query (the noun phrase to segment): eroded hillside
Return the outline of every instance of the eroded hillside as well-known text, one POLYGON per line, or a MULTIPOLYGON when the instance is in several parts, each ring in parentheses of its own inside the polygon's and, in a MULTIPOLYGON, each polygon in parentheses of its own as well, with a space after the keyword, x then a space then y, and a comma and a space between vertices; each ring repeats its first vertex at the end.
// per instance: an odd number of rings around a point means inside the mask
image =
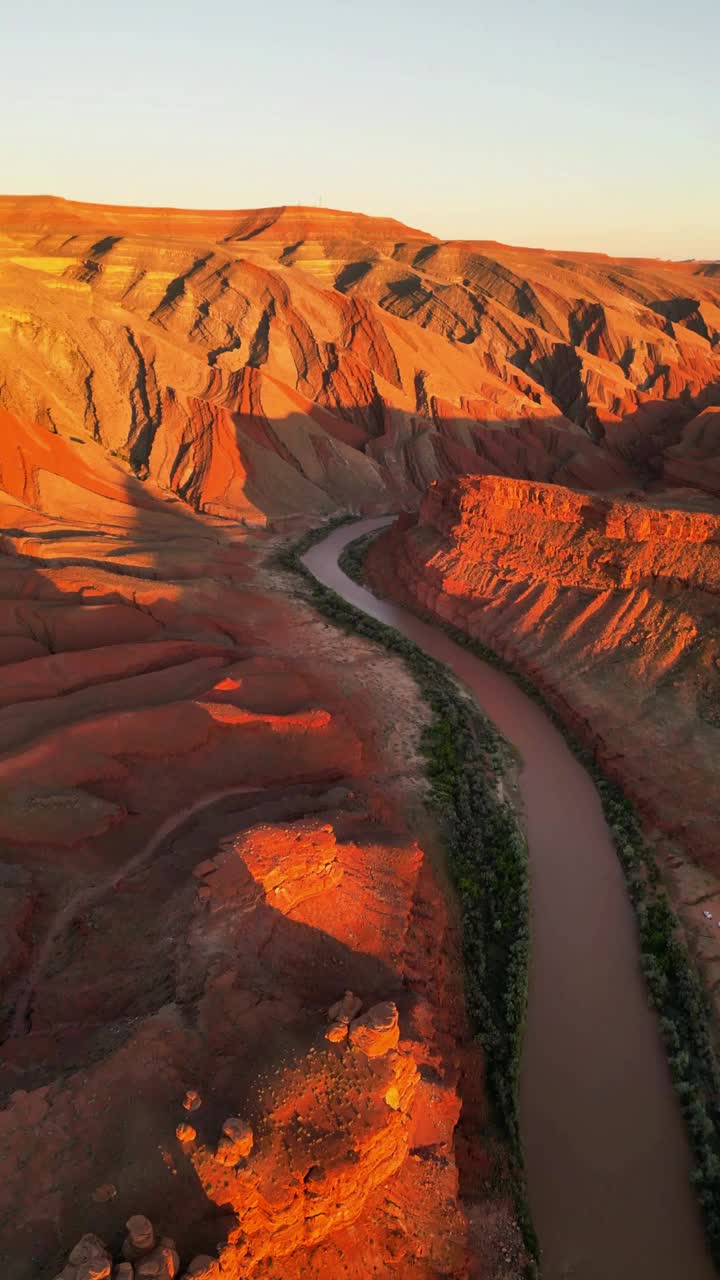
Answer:
POLYGON ((370 550, 367 562, 370 582, 384 592, 452 623, 503 656, 541 690, 584 745, 593 748, 604 770, 623 784, 652 829, 662 834, 659 847, 698 947, 707 962, 711 987, 720 979, 720 943, 702 911, 720 902, 717 821, 720 808, 720 513, 716 500, 690 499, 686 492, 625 502, 554 486, 498 477, 476 477, 433 486, 415 516, 406 516, 370 550))
MULTIPOLYGON (((79 1239, 94 1232, 120 1260, 123 1223, 144 1214, 155 1225, 133 1227, 145 1244, 125 1248, 138 1277, 191 1274, 262 1277, 467 1275, 469 1207, 488 1253, 481 1274, 504 1277, 521 1251, 509 1204, 490 1187, 496 1162, 492 1139, 473 1146, 473 1187, 462 1186, 456 1156, 463 1079, 473 1080, 472 1123, 481 1133, 487 1124, 480 1055, 468 1042, 457 934, 434 863, 407 828, 406 816, 422 788, 417 735, 426 715, 407 673, 365 641, 343 638, 292 595, 292 581, 270 565, 273 545, 185 507, 131 476, 94 441, 75 442, 2 415, 0 809, 2 911, 0 1095, 0 1251, 8 1280, 56 1276, 79 1239)), ((91 1236, 72 1251, 64 1276, 109 1275, 110 1256, 91 1236)))
POLYGON ((0 404, 24 421, 103 444, 133 469, 205 512, 250 520, 353 508, 368 510, 416 504, 430 481, 457 473, 497 472, 596 489, 619 488, 665 476, 718 492, 716 417, 703 411, 718 404, 720 367, 720 282, 713 264, 608 259, 598 255, 554 254, 478 242, 442 242, 395 222, 324 210, 287 208, 211 214, 80 205, 49 198, 0 198, 0 404))
POLYGON ((388 511, 423 504, 420 520, 390 534, 397 572, 377 571, 382 585, 472 628, 481 609, 483 635, 566 700, 672 837, 689 836, 714 875, 707 807, 717 752, 717 535, 720 285, 712 265, 627 261, 440 241, 390 220, 291 208, 209 214, 78 205, 51 199, 0 198, 0 816, 2 899, 0 1103, 0 1246, 7 1280, 101 1278, 161 1275, 292 1277, 517 1278, 524 1256, 488 1111, 481 1055, 468 1041, 457 930, 438 865, 436 834, 418 804, 424 786, 418 739, 428 712, 403 668, 364 640, 339 637, 302 602, 274 563, 266 523, 310 523, 337 510, 388 511), (667 503, 627 493, 686 487, 667 503), (478 472, 522 477, 457 482, 478 472))

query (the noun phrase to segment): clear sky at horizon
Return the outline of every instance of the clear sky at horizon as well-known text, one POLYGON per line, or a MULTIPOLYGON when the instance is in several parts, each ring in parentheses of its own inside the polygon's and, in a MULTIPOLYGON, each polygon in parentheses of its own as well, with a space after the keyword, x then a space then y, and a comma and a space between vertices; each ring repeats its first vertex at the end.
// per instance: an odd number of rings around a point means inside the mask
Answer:
POLYGON ((720 5, 714 0, 610 0, 594 5, 560 0, 499 6, 480 0, 361 0, 309 0, 306 5, 223 0, 202 5, 181 0, 130 0, 102 5, 85 0, 41 0, 21 7, 1 0, 0 21, 3 73, 0 83, 0 187, 3 193, 47 193, 107 203, 239 208, 281 204, 318 204, 390 216, 439 235, 624 254, 720 258, 720 5))

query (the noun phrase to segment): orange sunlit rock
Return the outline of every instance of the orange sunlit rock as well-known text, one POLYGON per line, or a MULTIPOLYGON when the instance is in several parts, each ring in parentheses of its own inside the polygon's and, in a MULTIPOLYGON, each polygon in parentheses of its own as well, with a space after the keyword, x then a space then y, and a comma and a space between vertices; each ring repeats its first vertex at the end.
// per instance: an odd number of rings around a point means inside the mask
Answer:
MULTIPOLYGON (((362 637, 339 632, 317 615, 277 560, 285 537, 337 512, 405 512, 368 557, 372 583, 484 640, 529 676, 640 805, 693 922, 717 890, 720 525, 720 280, 716 264, 626 260, 439 239, 388 219, 293 207, 211 213, 82 205, 48 198, 0 198, 0 1018, 1 1251, 4 1280, 63 1275, 68 1280, 204 1277, 208 1280, 366 1280, 367 1275, 494 1280, 493 1265, 520 1275, 526 1262, 486 1093, 483 1056, 466 1026, 458 925, 428 851, 437 846, 418 802, 423 790, 419 737, 428 715, 408 672, 362 637), (487 1222, 504 1247, 492 1264, 477 1244, 487 1222)), ((717 991, 720 936, 696 944, 717 991)))
POLYGON ((498 477, 473 477, 431 488, 416 519, 409 517, 372 547, 367 561, 371 581, 384 591, 439 616, 495 649, 537 684, 580 739, 594 748, 608 772, 619 779, 651 820, 683 845, 689 856, 717 872, 716 814, 720 800, 717 763, 720 746, 720 513, 713 501, 682 494, 635 495, 633 500, 612 499, 557 487, 498 477))
POLYGON ((398 1012, 396 1006, 389 1001, 372 1007, 365 1015, 354 1020, 349 1026, 349 1038, 352 1045, 370 1058, 382 1056, 398 1046, 399 1038, 398 1012))
POLYGON ((10 444, 0 444, 3 484, 17 499, 54 514, 81 509, 83 489, 92 487, 98 507, 110 515, 125 476, 152 481, 205 513, 253 523, 327 513, 349 505, 369 510, 416 503, 429 482, 460 473, 502 473, 599 489, 615 488, 652 473, 718 493, 717 466, 708 453, 707 413, 716 405, 720 362, 720 286, 713 264, 668 262, 516 248, 491 242, 445 242, 392 221, 330 210, 289 208, 228 212, 126 209, 37 198, 2 197, 0 201, 0 353, 5 371, 1 405, 14 415, 32 463, 24 468, 10 444))

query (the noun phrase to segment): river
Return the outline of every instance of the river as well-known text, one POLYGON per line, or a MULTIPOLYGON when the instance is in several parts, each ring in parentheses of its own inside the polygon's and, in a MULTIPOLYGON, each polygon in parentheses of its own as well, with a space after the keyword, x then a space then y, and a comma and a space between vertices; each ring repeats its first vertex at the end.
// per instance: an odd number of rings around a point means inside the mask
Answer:
POLYGON ((531 945, 528 1006, 520 1085, 520 1119, 530 1208, 542 1249, 544 1280, 712 1280, 717 1275, 707 1251, 695 1197, 689 1182, 690 1154, 655 1016, 648 1007, 634 919, 620 867, 594 784, 545 713, 506 676, 458 646, 441 630, 352 582, 337 566, 345 544, 390 522, 380 517, 337 528, 305 554, 304 563, 317 579, 367 614, 397 629, 457 675, 501 732, 518 749, 522 763, 519 780, 526 817, 530 867, 531 945))

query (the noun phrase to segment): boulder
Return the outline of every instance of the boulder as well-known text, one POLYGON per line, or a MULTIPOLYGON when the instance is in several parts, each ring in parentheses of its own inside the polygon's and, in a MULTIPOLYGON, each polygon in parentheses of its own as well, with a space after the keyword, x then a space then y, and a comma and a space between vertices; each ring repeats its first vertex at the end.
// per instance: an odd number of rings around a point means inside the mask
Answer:
POLYGON ((254 1143, 254 1137, 252 1129, 249 1124, 240 1117, 229 1117, 223 1124, 223 1135, 220 1139, 217 1148, 216 1157, 219 1162, 227 1166, 233 1166, 249 1155, 254 1143))
POLYGON ((219 1267, 218 1260, 208 1255, 197 1255, 189 1264, 184 1274, 183 1280, 215 1280, 219 1273, 219 1267))
POLYGON ((174 1249, 161 1245, 143 1258, 135 1267, 136 1280, 174 1280, 179 1270, 179 1256, 174 1249))
POLYGON ((332 1022, 344 1022, 348 1024, 359 1014, 363 1004, 362 1000, 351 991, 347 990, 341 999, 334 1003, 328 1011, 328 1019, 332 1022))
POLYGON ((104 1280, 111 1275, 112 1267, 111 1258, 103 1241, 92 1233, 88 1233, 75 1245, 69 1255, 68 1262, 62 1273, 62 1280, 104 1280))
POLYGON ((336 1020, 330 1024, 325 1033, 325 1039, 333 1043, 340 1043, 347 1039, 348 1033, 348 1023, 343 1020, 336 1020))
POLYGON ((384 1002, 372 1007, 363 1017, 355 1019, 350 1025, 349 1038, 352 1046, 371 1058, 382 1056, 392 1050, 396 1049, 399 1042, 399 1024, 397 1007, 391 1002, 384 1002))
POLYGON ((142 1215, 133 1215, 127 1221, 126 1225, 128 1233, 122 1249, 124 1259, 132 1262, 152 1252, 155 1246, 155 1235, 153 1226, 149 1219, 142 1215))

